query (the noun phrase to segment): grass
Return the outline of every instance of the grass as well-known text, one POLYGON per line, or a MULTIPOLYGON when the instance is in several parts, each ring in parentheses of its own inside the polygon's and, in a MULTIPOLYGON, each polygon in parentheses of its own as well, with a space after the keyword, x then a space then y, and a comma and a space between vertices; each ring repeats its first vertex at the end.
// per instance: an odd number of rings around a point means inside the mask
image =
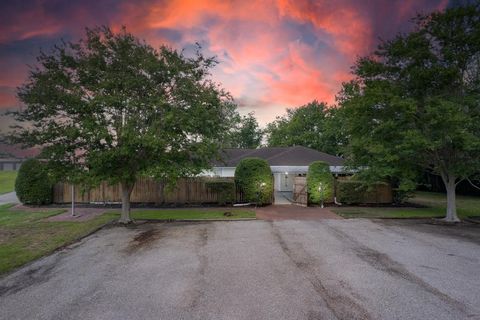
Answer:
POLYGON ((0 194, 2 194, 14 191, 14 187, 15 181, 17 175, 17 171, 0 171, 0 194))
POLYGON ((34 212, 11 209, 11 205, 4 205, 0 207, 0 274, 8 272, 15 268, 49 253, 62 246, 72 242, 77 239, 91 232, 97 228, 117 217, 115 213, 106 213, 96 217, 88 221, 49 221, 45 219, 51 216, 56 215, 64 211, 63 209, 58 210, 49 210, 41 212, 34 212))
POLYGON ((254 210, 236 209, 213 209, 191 208, 187 208, 185 209, 137 209, 132 211, 132 218, 140 220, 144 219, 153 220, 178 220, 223 219, 255 218, 256 216, 254 210), (224 216, 225 212, 231 213, 231 216, 224 216))
MULTIPOLYGON (((408 201, 414 204, 425 206, 425 208, 421 208, 405 207, 401 208, 383 207, 339 207, 331 208, 332 211, 346 218, 441 218, 445 216, 446 206, 446 194, 427 192, 417 192, 413 198, 408 201)), ((460 218, 480 217, 480 197, 462 196, 457 196, 457 212, 460 218)))

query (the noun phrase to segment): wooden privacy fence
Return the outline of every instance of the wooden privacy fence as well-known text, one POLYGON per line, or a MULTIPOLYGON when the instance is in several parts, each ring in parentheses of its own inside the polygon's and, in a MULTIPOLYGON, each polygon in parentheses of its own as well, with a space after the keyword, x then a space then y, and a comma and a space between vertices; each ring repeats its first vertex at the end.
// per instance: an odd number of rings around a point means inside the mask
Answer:
POLYGON ((300 176, 294 178, 293 193, 293 199, 294 203, 303 206, 307 206, 308 204, 308 192, 307 188, 306 177, 300 177, 300 176))
MULTIPOLYGON (((134 187, 131 196, 131 203, 170 204, 190 204, 217 203, 219 199, 219 192, 211 189, 206 186, 207 178, 187 178, 179 179, 175 187, 171 190, 167 190, 163 182, 149 178, 139 178, 134 187)), ((79 203, 117 203, 121 202, 121 190, 120 185, 110 185, 104 182, 97 187, 85 191, 78 187, 75 188, 75 201, 79 203)), ((71 185, 66 183, 58 183, 54 186, 53 193, 53 202, 59 204, 71 202, 71 185)), ((235 202, 243 202, 243 193, 236 187, 235 198, 235 202)), ((229 180, 233 182, 233 178, 221 178, 229 180)))
POLYGON ((360 181, 350 180, 346 179, 337 180, 335 184, 335 195, 338 201, 345 204, 388 204, 393 202, 393 191, 390 184, 382 182, 375 183, 369 187, 360 181))
MULTIPOLYGON (((390 184, 382 183, 377 183, 369 189, 365 187, 361 187, 359 191, 356 192, 356 200, 351 203, 358 204, 387 204, 393 202, 393 192, 390 184)), ((308 193, 306 177, 294 177, 293 196, 294 203, 304 206, 308 206, 308 193)), ((339 186, 340 183, 349 183, 349 179, 336 179, 334 187, 334 193, 330 199, 326 199, 325 203, 334 203, 334 197, 340 195, 339 186)), ((350 190, 349 194, 356 191, 350 190)), ((361 184, 354 184, 357 186, 361 186, 361 184)))
POLYGON ((373 186, 372 190, 368 190, 366 191, 364 196, 363 203, 370 204, 388 204, 393 202, 393 191, 391 185, 386 183, 378 183, 373 186))

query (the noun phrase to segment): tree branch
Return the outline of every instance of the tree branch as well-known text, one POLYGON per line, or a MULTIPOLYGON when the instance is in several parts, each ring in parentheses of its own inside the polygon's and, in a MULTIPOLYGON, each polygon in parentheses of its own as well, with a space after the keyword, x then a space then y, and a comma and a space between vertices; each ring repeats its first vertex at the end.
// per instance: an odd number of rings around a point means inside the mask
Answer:
POLYGON ((465 180, 466 179, 459 179, 456 183, 455 181, 455 186, 456 186, 461 182, 465 180))
POLYGON ((480 190, 480 186, 475 185, 475 184, 468 178, 465 179, 474 187, 480 190))

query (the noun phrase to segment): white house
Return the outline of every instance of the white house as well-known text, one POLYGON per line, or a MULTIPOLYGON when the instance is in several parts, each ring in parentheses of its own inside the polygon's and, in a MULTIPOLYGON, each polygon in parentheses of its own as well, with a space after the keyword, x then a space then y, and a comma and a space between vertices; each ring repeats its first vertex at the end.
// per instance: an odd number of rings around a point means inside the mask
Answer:
POLYGON ((255 157, 265 159, 270 165, 274 178, 274 187, 276 191, 293 191, 293 177, 306 175, 309 165, 315 161, 323 161, 329 164, 331 172, 335 174, 342 174, 346 173, 344 169, 344 159, 340 157, 331 155, 302 146, 294 146, 292 147, 270 147, 255 149, 225 149, 221 154, 221 160, 215 161, 211 171, 204 172, 205 175, 224 177, 234 177, 235 169, 242 158, 255 157))

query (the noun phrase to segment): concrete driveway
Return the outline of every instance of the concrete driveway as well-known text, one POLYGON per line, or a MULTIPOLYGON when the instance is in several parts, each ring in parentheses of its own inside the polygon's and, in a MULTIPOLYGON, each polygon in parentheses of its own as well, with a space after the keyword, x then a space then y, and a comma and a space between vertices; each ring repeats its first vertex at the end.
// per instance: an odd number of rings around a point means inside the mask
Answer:
POLYGON ((131 228, 115 227, 102 230, 74 245, 36 262, 0 280, 0 319, 294 319, 480 319, 480 230, 478 226, 448 227, 405 222, 358 220, 273 221, 146 224, 131 228))
POLYGON ((17 197, 15 192, 10 192, 8 193, 7 193, 0 195, 0 205, 11 203, 19 203, 19 201, 17 197))

